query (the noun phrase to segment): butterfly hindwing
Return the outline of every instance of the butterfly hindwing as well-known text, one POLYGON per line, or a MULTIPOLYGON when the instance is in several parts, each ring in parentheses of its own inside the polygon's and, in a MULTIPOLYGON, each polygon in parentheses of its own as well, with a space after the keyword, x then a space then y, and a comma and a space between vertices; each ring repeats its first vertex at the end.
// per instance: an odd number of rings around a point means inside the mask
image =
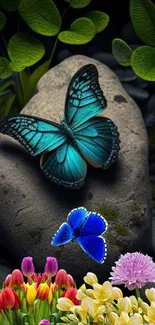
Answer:
POLYGON ((98 79, 98 72, 94 64, 89 64, 78 70, 78 71, 71 80, 68 89, 65 106, 65 118, 68 125, 73 131, 77 127, 81 125, 88 120, 96 115, 100 113, 105 109, 106 105, 106 100, 100 87, 98 79))
POLYGON ((106 257, 106 253, 107 251, 105 239, 101 236, 86 236, 82 235, 78 237, 77 240, 79 243, 82 249, 92 258, 97 262, 99 263, 103 263, 106 257))
POLYGON ((0 132, 8 135, 19 141, 32 156, 36 156, 44 151, 50 151, 56 148, 66 141, 66 137, 61 131, 59 125, 53 122, 47 121, 43 119, 35 117, 23 115, 19 115, 14 117, 6 117, 1 121, 0 126, 0 132))
POLYGON ((41 160, 41 168, 44 174, 51 180, 55 182, 59 185, 63 185, 64 187, 73 188, 79 188, 84 185, 84 180, 86 176, 87 170, 87 165, 86 163, 76 148, 73 147, 71 143, 65 143, 57 149, 50 153, 42 159, 41 160))
POLYGON ((89 212, 87 216, 87 218, 86 222, 83 227, 81 231, 81 235, 84 236, 91 236, 96 235, 96 236, 100 235, 106 231, 108 227, 107 221, 98 213, 94 212, 89 212))
POLYGON ((111 163, 115 161, 117 157, 119 149, 119 137, 116 125, 109 119, 100 117, 102 118, 93 118, 88 121, 84 122, 82 125, 75 129, 74 133, 78 147, 81 153, 85 159, 90 164, 95 167, 100 167, 105 168, 109 167, 111 163))
POLYGON ((73 237, 73 232, 71 228, 67 223, 63 223, 60 227, 57 232, 53 237, 51 244, 55 246, 60 245, 62 245, 71 241, 73 237))

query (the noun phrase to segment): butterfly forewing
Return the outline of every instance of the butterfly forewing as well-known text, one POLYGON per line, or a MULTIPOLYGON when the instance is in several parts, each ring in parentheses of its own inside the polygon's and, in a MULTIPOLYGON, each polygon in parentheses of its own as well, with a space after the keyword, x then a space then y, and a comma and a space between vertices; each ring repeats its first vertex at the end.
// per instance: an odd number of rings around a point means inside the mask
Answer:
POLYGON ((75 74, 70 83, 68 89, 65 106, 65 117, 66 121, 70 128, 74 131, 74 129, 82 125, 83 123, 104 110, 106 106, 106 100, 100 87, 98 80, 98 72, 94 64, 88 64, 82 68, 75 74))
POLYGON ((13 117, 6 117, 1 121, 0 126, 0 132, 8 135, 19 141, 32 156, 38 155, 44 151, 50 151, 56 148, 66 141, 66 136, 62 133, 59 125, 53 122, 47 121, 40 118, 29 116, 21 115, 13 117))
POLYGON ((51 244, 55 246, 60 245, 62 245, 71 241, 73 237, 73 232, 71 228, 67 223, 63 223, 60 227, 57 232, 53 237, 51 244))
POLYGON ((84 207, 78 207, 80 208, 76 208, 72 210, 71 211, 68 216, 67 219, 67 221, 70 226, 73 230, 74 231, 76 231, 77 227, 79 230, 85 224, 85 221, 87 217, 88 212, 87 211, 84 207))
POLYGON ((107 222, 104 218, 103 216, 102 216, 98 213, 93 212, 89 212, 87 216, 87 220, 86 220, 85 224, 84 224, 80 234, 86 236, 94 235, 98 236, 107 231, 108 226, 107 222))

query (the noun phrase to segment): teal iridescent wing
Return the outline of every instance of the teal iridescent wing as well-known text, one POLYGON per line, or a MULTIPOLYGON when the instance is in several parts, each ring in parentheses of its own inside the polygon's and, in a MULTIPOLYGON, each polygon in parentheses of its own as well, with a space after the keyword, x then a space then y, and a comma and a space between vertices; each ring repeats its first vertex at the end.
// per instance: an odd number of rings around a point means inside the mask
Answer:
POLYGON ((98 79, 98 72, 94 64, 88 64, 80 69, 74 76, 71 80, 68 89, 65 106, 65 118, 66 122, 70 128, 74 131, 75 128, 78 127, 91 118, 102 112, 106 106, 106 100, 100 87, 98 79))
POLYGON ((87 170, 87 165, 85 161, 82 157, 79 152, 70 142, 66 141, 65 143, 60 146, 60 147, 48 154, 42 155, 41 164, 41 168, 46 177, 47 177, 54 182, 65 187, 72 188, 81 188, 84 184, 84 180, 86 176, 87 170))
POLYGON ((97 117, 91 119, 80 126, 75 128, 74 135, 76 139, 77 145, 82 155, 87 162, 96 168, 101 167, 105 169, 109 167, 111 163, 115 162, 118 154, 119 148, 119 134, 116 126, 110 119, 97 117))
POLYGON ((53 122, 48 121, 40 118, 29 116, 23 115, 19 115, 14 117, 9 116, 4 118, 0 123, 0 132, 8 135, 19 141, 32 156, 35 156, 45 151, 50 151, 58 147, 66 141, 66 136, 62 134, 62 132, 59 125, 53 122))

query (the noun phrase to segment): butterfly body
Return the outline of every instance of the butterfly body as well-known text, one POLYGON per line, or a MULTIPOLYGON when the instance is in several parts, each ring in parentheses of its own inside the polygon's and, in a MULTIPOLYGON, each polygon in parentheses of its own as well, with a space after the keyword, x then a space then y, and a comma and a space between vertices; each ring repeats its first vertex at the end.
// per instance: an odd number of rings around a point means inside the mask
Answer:
POLYGON ((102 235, 108 229, 108 225, 105 219, 99 213, 87 211, 84 207, 80 207, 75 209, 71 210, 67 218, 67 222, 62 224, 53 238, 51 244, 55 246, 60 246, 65 244, 71 241, 73 242, 77 241, 83 250, 92 258, 99 263, 103 263, 106 257, 107 251, 106 242, 102 235))
POLYGON ((87 172, 87 163, 96 168, 107 169, 110 165, 116 161, 118 154, 120 141, 117 126, 108 118, 96 116, 106 108, 106 100, 100 87, 98 80, 98 71, 94 65, 88 64, 77 71, 71 80, 67 91, 64 114, 64 118, 60 124, 34 116, 22 115, 4 117, 0 122, 0 132, 7 134, 21 143, 32 156, 40 155, 40 167, 45 176, 57 184, 72 189, 81 188, 84 184, 87 172))

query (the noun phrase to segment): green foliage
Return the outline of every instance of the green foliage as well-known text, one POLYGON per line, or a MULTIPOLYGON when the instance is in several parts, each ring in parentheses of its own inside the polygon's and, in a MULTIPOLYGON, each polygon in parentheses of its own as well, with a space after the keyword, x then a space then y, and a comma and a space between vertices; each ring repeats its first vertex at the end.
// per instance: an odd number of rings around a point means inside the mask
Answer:
POLYGON ((0 31, 2 31, 6 23, 6 17, 1 11, 0 13, 0 31))
POLYGON ((134 29, 140 39, 145 43, 149 45, 155 46, 155 6, 152 1, 148 0, 130 0, 130 13, 134 29))
POLYGON ((115 38, 112 42, 112 52, 117 61, 123 66, 130 66, 131 64, 132 49, 122 40, 118 38, 115 38))
POLYGON ((85 15, 90 19, 91 19, 94 24, 96 28, 96 33, 98 33, 104 30, 107 26, 109 22, 109 17, 106 13, 99 11, 90 11, 85 15))
POLYGON ((63 31, 62 28, 62 20, 68 10, 84 8, 90 4, 91 0, 66 0, 66 7, 61 17, 59 11, 56 5, 56 1, 50 0, 0 0, 0 8, 5 9, 5 14, 0 11, 0 31, 4 30, 0 40, 2 45, 1 52, 4 56, 0 56, 0 79, 8 78, 0 85, 0 117, 9 113, 16 114, 26 105, 35 92, 38 81, 48 70, 51 65, 58 41, 65 42, 63 43, 79 45, 85 44, 91 41, 97 33, 105 29, 109 22, 109 17, 105 13, 98 11, 90 11, 83 17, 77 19, 71 23, 69 30, 63 31), (49 57, 44 60, 45 49, 43 36, 47 36, 50 37, 55 36, 54 44, 49 57), (9 41, 5 41, 5 35, 6 29, 4 28, 7 21, 7 11, 9 11, 9 25, 10 37, 9 41), (22 19, 26 23, 24 28, 28 29, 23 33, 20 27, 24 25, 21 23, 22 19), (16 30, 16 34, 12 35, 12 30, 16 30), (37 38, 40 36, 38 34, 42 35, 41 40, 37 38), (36 64, 42 59, 40 65, 36 64), (11 12, 18 11, 15 15, 11 12))
POLYGON ((94 24, 90 19, 84 17, 76 19, 72 24, 71 23, 70 30, 59 33, 58 37, 60 41, 69 44, 74 44, 78 45, 85 44, 91 41, 94 37, 96 33, 96 28, 94 24))
POLYGON ((133 51, 130 48, 123 40, 118 39, 114 39, 112 43, 112 48, 113 54, 116 59, 121 65, 126 66, 131 66, 136 75, 141 78, 148 81, 155 81, 155 6, 151 0, 130 0, 130 14, 132 23, 136 33, 141 40, 147 45, 141 46, 133 51))
POLYGON ((0 0, 0 6, 5 10, 12 12, 17 10, 20 3, 20 0, 0 0))
POLYGON ((135 73, 140 77, 146 80, 150 81, 154 81, 155 79, 155 48, 148 46, 141 46, 134 51, 132 57, 131 56, 131 61, 132 67, 135 73))
POLYGON ((12 66, 15 72, 16 71, 21 71, 27 67, 34 65, 37 62, 42 58, 45 52, 44 46, 43 45, 39 40, 35 38, 31 35, 23 33, 17 33, 17 34, 13 36, 10 40, 8 44, 8 53, 10 58, 12 62, 12 66))
POLYGON ((60 29, 61 23, 61 18, 58 10, 55 4, 52 0, 22 0, 19 7, 19 13, 23 19, 28 25, 32 30, 39 34, 47 36, 52 36, 57 35, 60 29))

